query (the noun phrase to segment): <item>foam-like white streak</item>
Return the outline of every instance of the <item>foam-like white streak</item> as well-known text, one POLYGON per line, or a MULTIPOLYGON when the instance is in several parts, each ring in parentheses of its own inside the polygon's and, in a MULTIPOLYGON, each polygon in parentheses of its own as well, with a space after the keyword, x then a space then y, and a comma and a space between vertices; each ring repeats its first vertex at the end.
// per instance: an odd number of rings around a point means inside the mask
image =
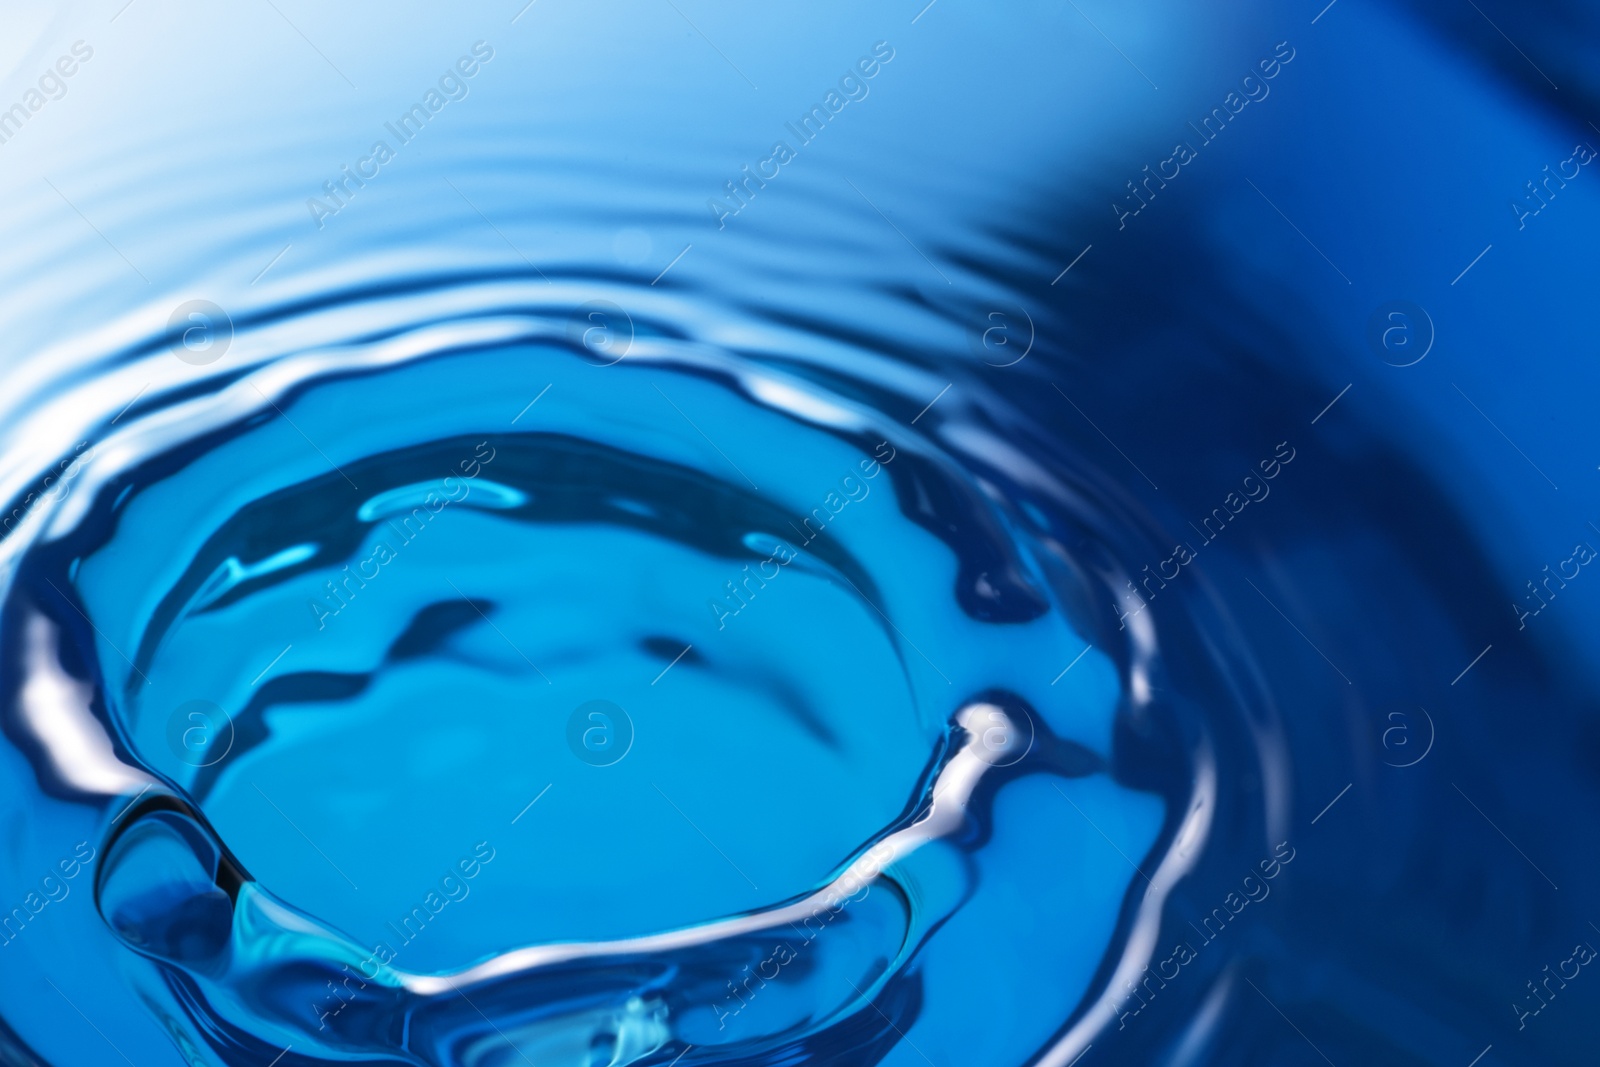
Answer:
POLYGON ((558 964, 615 956, 678 951, 800 922, 858 892, 889 868, 927 843, 952 834, 963 825, 971 795, 985 772, 993 769, 994 750, 983 746, 981 725, 993 730, 996 715, 1006 722, 1005 736, 1020 740, 1027 732, 1013 729, 1003 709, 985 702, 964 706, 956 720, 968 730, 968 742, 948 761, 935 782, 932 801, 923 817, 888 836, 849 865, 833 881, 805 898, 773 909, 680 930, 636 938, 596 942, 541 945, 515 950, 451 975, 421 975, 395 971, 400 983, 411 992, 426 996, 458 993, 459 989, 558 964))
POLYGON ((116 796, 143 790, 155 782, 151 777, 119 760, 104 727, 89 709, 94 687, 63 672, 56 657, 56 629, 47 618, 35 614, 26 621, 24 642, 25 678, 18 703, 22 724, 36 738, 57 776, 82 792, 116 796))

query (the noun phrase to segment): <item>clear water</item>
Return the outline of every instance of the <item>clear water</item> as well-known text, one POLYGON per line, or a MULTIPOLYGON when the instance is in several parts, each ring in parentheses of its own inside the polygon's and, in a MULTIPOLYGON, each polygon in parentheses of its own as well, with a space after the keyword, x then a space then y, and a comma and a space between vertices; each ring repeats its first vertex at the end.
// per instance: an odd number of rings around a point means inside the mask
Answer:
POLYGON ((143 0, 124 9, 15 14, 9 100, 66 54, 76 70, 6 143, 5 394, 0 401, 7 522, 0 638, 0 907, 0 1063, 517 1065, 1254 1063, 1465 1062, 1486 1045, 1576 1063, 1581 1012, 1528 1025, 1502 1005, 1585 936, 1581 892, 1595 865, 1523 807, 1530 780, 1569 813, 1594 800, 1575 639, 1600 605, 1580 586, 1536 623, 1501 602, 1585 534, 1574 440, 1584 390, 1513 378, 1493 361, 1508 336, 1555 348, 1579 335, 1576 262, 1597 203, 1581 186, 1549 207, 1570 219, 1525 237, 1472 169, 1395 213, 1392 192, 1444 152, 1472 121, 1482 148, 1533 176, 1573 124, 1458 22, 1346 0, 1329 11, 926 7, 749 12, 628 3, 388 12, 366 7, 177 12, 143 0), (1277 69, 1216 144, 1184 129, 1269 60, 1277 69), (1123 192, 1175 135, 1202 143, 1148 204, 1123 192), (1550 489, 1461 400, 1515 424, 1550 489), (1394 308, 1439 338, 1420 358, 1383 332, 1394 308), (1506 741, 1510 707, 1545 711, 1540 736, 1506 741), (1493 306, 1540 299, 1533 324, 1493 306))

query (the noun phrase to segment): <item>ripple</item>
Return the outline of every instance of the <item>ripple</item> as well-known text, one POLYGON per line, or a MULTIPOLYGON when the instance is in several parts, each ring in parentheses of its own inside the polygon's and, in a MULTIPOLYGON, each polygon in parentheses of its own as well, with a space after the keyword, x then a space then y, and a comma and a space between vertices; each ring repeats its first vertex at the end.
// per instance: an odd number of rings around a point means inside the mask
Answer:
MULTIPOLYGON (((15 567, 5 611, 38 636, 18 692, 52 686, 84 716, 77 736, 12 720, 109 818, 96 884, 103 931, 145 963, 128 972, 152 1004, 177 987, 199 1033, 227 1033, 231 1045, 335 1059, 400 1049, 426 1063, 485 1063, 605 1047, 610 1062, 792 1062, 796 1054, 882 1056, 909 1020, 971 995, 960 961, 994 910, 1054 898, 1077 918, 1049 921, 1012 949, 1062 959, 1059 977, 1032 983, 1017 1050, 1049 1042, 1104 952, 1131 875, 1123 859, 1072 846, 1043 863, 1035 841, 1102 838, 1137 856, 1156 844, 1164 802, 1109 778, 1114 718, 1129 705, 1115 660, 1085 640, 1072 616, 1105 580, 1080 552, 1067 559, 1054 529, 1106 520, 1081 495, 1001 444, 986 427, 1002 402, 973 381, 933 419, 911 408, 925 384, 861 351, 851 377, 744 353, 783 349, 783 329, 737 350, 701 337, 681 296, 498 275, 416 277, 233 315, 230 359, 211 367, 173 360, 171 330, 128 344, 127 371, 154 383, 116 413, 106 377, 67 384, 51 403, 100 424, 94 454, 66 493, 2 543, 15 567), (627 344, 588 333, 585 299, 630 308, 627 344), (91 774, 80 751, 105 750, 91 774)), ((1134 676, 1155 657, 1148 634, 1134 676)))

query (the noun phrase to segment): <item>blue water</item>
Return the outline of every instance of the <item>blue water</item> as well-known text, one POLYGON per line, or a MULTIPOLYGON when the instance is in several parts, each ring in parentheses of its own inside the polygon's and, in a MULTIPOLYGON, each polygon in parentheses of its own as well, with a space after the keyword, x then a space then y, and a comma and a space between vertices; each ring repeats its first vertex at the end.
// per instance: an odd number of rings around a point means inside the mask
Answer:
POLYGON ((0 236, 0 497, 0 1064, 639 1066, 1590 1063, 1600 881, 1592 635, 1600 620, 1591 434, 1597 96, 1593 12, 1337 0, 1335 5, 828 5, 763 11, 669 0, 397 10, 285 2, 220 11, 120 2, 8 14, 0 81, 0 236))

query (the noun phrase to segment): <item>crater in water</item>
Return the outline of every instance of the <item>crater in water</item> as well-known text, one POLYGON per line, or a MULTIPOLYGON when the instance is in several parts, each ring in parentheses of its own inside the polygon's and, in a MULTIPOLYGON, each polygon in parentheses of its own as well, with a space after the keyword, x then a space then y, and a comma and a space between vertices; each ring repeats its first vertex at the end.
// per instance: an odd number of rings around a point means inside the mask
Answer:
POLYGON ((152 404, 114 430, 69 507, 24 558, 5 610, 33 639, 21 685, 78 705, 86 733, 102 718, 119 746, 101 757, 116 803, 97 880, 100 917, 150 1005, 190 989, 176 1010, 243 1043, 364 1056, 400 1049, 429 1063, 500 1063, 510 1049, 541 1063, 624 1063, 719 1047, 781 1058, 799 1047, 855 1048, 865 1063, 895 1043, 873 1003, 938 1018, 973 996, 961 961, 987 941, 986 915, 1030 931, 1006 951, 1051 953, 1060 973, 994 992, 1033 1004, 1027 1042, 1047 1042, 1094 969, 1130 879, 1089 837, 1145 852, 1164 818, 1160 803, 1107 777, 1113 717, 1123 700, 1111 662, 1077 633, 1064 611, 1071 583, 1033 515, 1011 510, 935 439, 812 383, 673 340, 641 341, 625 360, 601 366, 554 329, 490 344, 447 343, 421 328, 401 359, 376 346, 366 367, 288 359, 195 396, 152 404), (1049 918, 1044 901, 1070 901, 1079 922, 1049 918))

